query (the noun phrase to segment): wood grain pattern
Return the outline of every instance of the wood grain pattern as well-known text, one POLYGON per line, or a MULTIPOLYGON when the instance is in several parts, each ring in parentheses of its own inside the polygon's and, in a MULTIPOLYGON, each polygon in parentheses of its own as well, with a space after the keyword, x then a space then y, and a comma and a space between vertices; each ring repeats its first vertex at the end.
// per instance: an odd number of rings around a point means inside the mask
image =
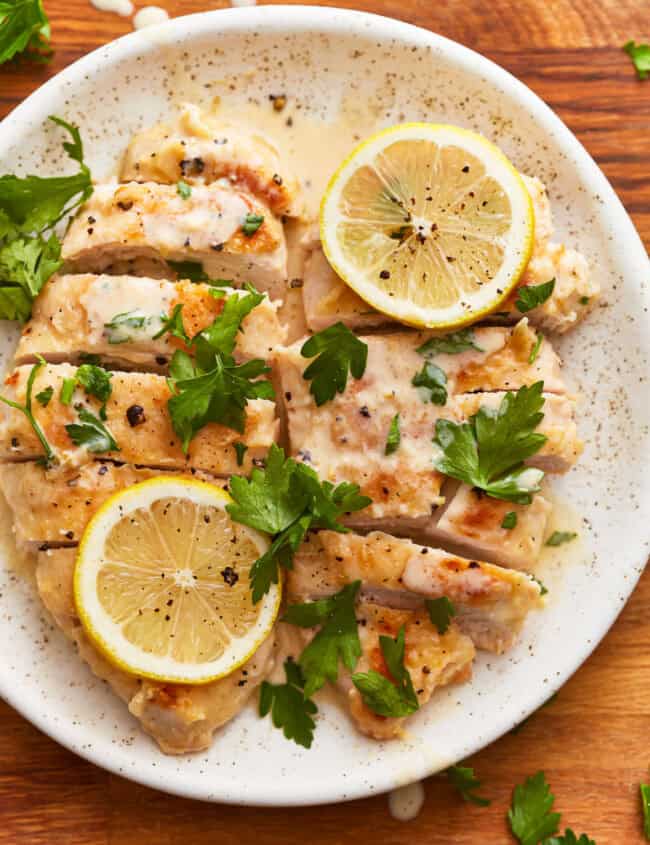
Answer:
MULTIPOLYGON (((638 781, 648 777, 650 710, 650 573, 646 574, 608 637, 550 705, 537 713, 517 734, 505 737, 471 759, 494 803, 486 810, 462 803, 442 776, 425 782, 427 801, 418 819, 406 825, 390 819, 385 796, 345 805, 289 810, 255 809, 207 805, 166 796, 110 775, 66 752, 0 702, 0 845, 175 845, 179 842, 272 845, 308 841, 313 845, 354 845, 369 838, 383 845, 502 845, 510 840, 504 818, 513 785, 540 768, 545 770, 566 824, 590 834, 599 845, 634 845, 642 843, 638 781)), ((320 0, 321 5, 347 6, 392 16, 436 31, 479 50, 523 80, 559 113, 605 171, 632 217, 647 246, 650 242, 650 83, 638 83, 620 45, 630 38, 650 39, 647 0, 455 0, 437 3, 432 0, 320 0)), ((51 18, 56 56, 50 68, 0 68, 0 117, 50 76, 86 52, 130 30, 130 21, 92 9, 86 0, 45 0, 51 18)), ((200 0, 164 0, 163 5, 174 15, 221 7, 226 3, 200 0)))

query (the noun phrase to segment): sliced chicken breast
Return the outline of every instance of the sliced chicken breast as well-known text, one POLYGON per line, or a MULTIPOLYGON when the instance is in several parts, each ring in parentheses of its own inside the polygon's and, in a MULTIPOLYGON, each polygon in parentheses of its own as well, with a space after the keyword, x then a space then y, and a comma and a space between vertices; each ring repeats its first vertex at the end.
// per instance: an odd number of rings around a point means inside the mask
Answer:
POLYGON ((281 299, 286 288, 287 254, 282 224, 257 198, 243 191, 218 184, 193 186, 190 197, 182 198, 175 185, 130 182, 122 185, 100 184, 71 225, 64 239, 62 253, 66 272, 123 272, 129 261, 143 260, 148 263, 146 275, 169 278, 172 270, 167 262, 197 262, 211 279, 224 279, 239 283, 250 282, 276 299, 281 299))
POLYGON ((430 520, 422 535, 426 542, 439 543, 461 554, 487 560, 514 569, 533 571, 540 554, 545 535, 546 527, 552 508, 550 503, 541 493, 534 496, 531 505, 518 505, 511 502, 491 498, 480 491, 461 484, 457 491, 449 497, 447 504, 430 520), (504 516, 513 511, 517 518, 515 527, 508 529, 502 526, 504 516))
MULTIPOLYGON (((111 381, 112 392, 107 404, 105 425, 119 446, 119 451, 92 453, 83 446, 75 446, 65 426, 79 421, 79 409, 85 409, 97 417, 102 404, 96 398, 88 396, 80 386, 75 388, 70 404, 62 404, 60 394, 64 379, 74 377, 77 368, 67 364, 44 366, 35 377, 33 396, 52 386, 53 396, 45 408, 35 399, 31 408, 48 441, 62 463, 66 465, 80 465, 99 456, 138 465, 174 469, 195 468, 217 475, 229 475, 240 471, 249 472, 253 460, 263 458, 271 444, 278 438, 279 426, 273 401, 258 399, 250 401, 247 406, 246 428, 243 434, 213 422, 204 426, 190 444, 188 454, 183 453, 180 441, 173 429, 167 403, 171 394, 166 379, 160 375, 123 372, 113 372, 111 381), (240 469, 234 443, 242 441, 248 447, 240 469)), ((43 449, 28 420, 21 412, 3 404, 0 410, 0 460, 10 461, 34 460, 43 455, 43 449)), ((27 380, 32 369, 28 364, 16 369, 5 381, 5 395, 24 405, 27 380)))
POLYGON ((45 606, 65 635, 76 644, 81 657, 98 677, 107 681, 116 694, 128 704, 129 711, 140 721, 145 731, 153 737, 166 754, 180 754, 200 751, 210 746, 214 731, 235 717, 245 705, 253 692, 273 667, 273 636, 269 637, 245 664, 227 677, 203 686, 191 686, 162 683, 135 677, 114 666, 97 651, 87 637, 76 613, 73 595, 73 577, 76 549, 56 549, 39 553, 36 575, 39 594, 45 606))
POLYGON ((425 599, 450 598, 457 613, 454 618, 461 631, 469 636, 477 647, 499 654, 512 646, 530 610, 542 607, 540 587, 530 576, 481 561, 471 560, 451 554, 441 549, 418 545, 407 539, 399 539, 381 532, 373 532, 365 536, 324 531, 310 537, 297 552, 293 568, 287 575, 288 602, 302 602, 319 599, 337 592, 346 584, 361 580, 361 595, 365 600, 393 608, 421 609, 425 599))
MULTIPOLYGON (((164 326, 163 319, 171 315, 178 304, 182 306, 181 316, 186 333, 191 337, 209 325, 222 312, 227 297, 242 295, 241 291, 185 281, 177 282, 137 277, 84 274, 55 276, 48 282, 34 304, 31 320, 25 325, 16 353, 17 364, 33 362, 38 354, 51 362, 79 362, 81 353, 97 355, 108 365, 127 368, 137 367, 164 372, 175 350, 186 346, 169 332, 156 338, 164 326)), ((277 317, 277 304, 266 298, 246 317, 238 334, 235 354, 238 360, 269 357, 275 346, 283 342, 286 334, 277 317)))
POLYGON ((297 180, 289 173, 278 151, 270 140, 264 136, 241 127, 225 124, 214 116, 201 111, 196 105, 187 104, 173 124, 158 124, 135 135, 127 148, 119 175, 122 181, 154 182, 176 184, 180 179, 190 184, 209 184, 220 180, 255 195, 276 214, 298 215, 302 208, 297 180))
MULTIPOLYGON (((566 472, 575 464, 583 449, 583 441, 579 438, 575 419, 576 403, 574 399, 565 395, 545 393, 542 411, 545 415, 535 431, 547 436, 547 441, 540 451, 526 461, 527 465, 538 467, 548 472, 566 472)), ((476 393, 461 394, 454 397, 454 401, 462 417, 469 418, 482 407, 497 409, 506 394, 504 392, 476 393)))

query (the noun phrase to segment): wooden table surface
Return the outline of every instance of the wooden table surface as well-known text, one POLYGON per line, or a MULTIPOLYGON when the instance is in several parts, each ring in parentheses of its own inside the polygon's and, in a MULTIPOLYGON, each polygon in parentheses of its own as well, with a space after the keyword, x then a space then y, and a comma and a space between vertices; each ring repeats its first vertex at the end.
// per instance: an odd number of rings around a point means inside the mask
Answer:
MULTIPOLYGON (((514 735, 509 734, 471 759, 494 803, 485 809, 462 803, 442 776, 425 782, 426 802, 417 820, 404 824, 390 818, 385 795, 348 804, 299 809, 253 809, 211 805, 170 797, 110 775, 64 750, 0 701, 0 843, 8 845, 169 845, 173 843, 235 845, 276 845, 309 841, 310 845, 356 843, 361 839, 387 845, 494 845, 511 842, 504 819, 513 785, 539 769, 545 770, 566 824, 590 834, 598 845, 632 845, 643 842, 638 782, 649 777, 650 751, 650 575, 648 571, 607 638, 550 705, 539 712, 514 735)), ((650 41, 649 0, 358 0, 320 3, 383 13, 433 30, 480 51, 519 77, 556 110, 604 170, 631 215, 647 247, 650 243, 650 83, 637 82, 629 59, 619 48, 629 39, 650 41)), ((46 0, 56 55, 50 67, 0 67, 0 118, 55 72, 90 50, 130 30, 130 20, 92 9, 86 0, 46 0)), ((216 8, 226 3, 197 0, 157 0, 173 15, 216 8)))

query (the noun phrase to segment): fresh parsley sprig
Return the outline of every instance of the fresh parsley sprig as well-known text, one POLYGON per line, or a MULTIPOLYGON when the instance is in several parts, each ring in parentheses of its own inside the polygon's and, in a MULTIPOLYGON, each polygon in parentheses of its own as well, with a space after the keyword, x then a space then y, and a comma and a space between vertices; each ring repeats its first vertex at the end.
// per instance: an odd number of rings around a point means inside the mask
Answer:
POLYGON ((548 838, 544 841, 543 845, 596 845, 595 841, 589 838, 586 834, 582 834, 579 838, 576 835, 571 829, 567 828, 562 836, 555 836, 548 838))
MULTIPOLYGON (((27 379, 25 403, 24 405, 0 395, 0 401, 24 414, 43 448, 44 454, 41 462, 48 466, 56 462, 56 456, 43 431, 32 412, 32 395, 34 382, 39 370, 47 364, 41 356, 37 356, 37 363, 33 366, 27 379)), ((52 388, 48 388, 36 395, 38 400, 45 408, 51 398, 52 388)))
POLYGON ((81 405, 75 407, 80 422, 68 424, 64 427, 73 443, 78 446, 84 446, 89 452, 98 453, 113 451, 121 451, 110 431, 105 427, 102 421, 81 405))
POLYGON ((160 318, 161 322, 161 329, 152 336, 152 340, 157 340, 167 333, 181 340, 186 344, 189 345, 191 341, 185 330, 182 315, 183 303, 179 303, 175 305, 171 315, 162 314, 160 318))
POLYGON ((435 464, 438 471, 485 491, 491 497, 522 504, 530 504, 534 493, 538 492, 544 474, 542 470, 524 466, 524 460, 537 453, 547 440, 546 436, 534 430, 543 418, 543 382, 539 381, 530 387, 524 386, 515 393, 507 392, 497 409, 483 407, 465 423, 459 424, 449 420, 437 420, 434 441, 444 453, 435 464))
POLYGON ((315 334, 304 343, 300 351, 303 358, 314 358, 302 374, 305 379, 311 381, 310 391, 318 407, 335 397, 336 393, 344 393, 349 373, 356 379, 362 378, 366 368, 368 352, 368 346, 353 334, 343 323, 339 322, 315 334))
POLYGON ((482 784, 480 780, 475 777, 474 768, 457 765, 452 765, 445 772, 450 783, 457 789, 464 801, 483 807, 491 805, 491 800, 476 794, 476 791, 481 788, 482 784))
POLYGON ((303 693, 304 679, 299 665, 288 659, 284 664, 286 680, 285 684, 273 684, 267 681, 263 681, 260 688, 259 709, 260 716, 264 717, 270 712, 274 727, 282 728, 285 737, 308 749, 312 746, 315 724, 313 717, 317 712, 317 706, 303 693))
POLYGON ((0 176, 0 319, 12 319, 26 321, 30 315, 32 302, 50 276, 61 267, 61 245, 54 228, 64 217, 72 215, 81 203, 86 201, 93 191, 90 171, 83 159, 83 147, 79 130, 58 117, 49 118, 69 133, 72 140, 64 143, 63 147, 70 157, 81 166, 75 175, 60 177, 41 177, 32 175, 21 178, 14 175, 0 176))
POLYGON ((361 582, 355 580, 333 596, 303 604, 289 605, 282 621, 301 627, 310 628, 321 625, 320 630, 302 652, 299 661, 305 678, 304 691, 305 697, 310 697, 328 681, 335 682, 338 676, 339 659, 352 672, 361 654, 361 649, 355 612, 355 601, 361 582))
POLYGON ((525 313, 539 306, 548 300, 551 296, 554 290, 556 282, 555 277, 547 282, 536 285, 529 285, 523 286, 517 289, 517 298, 514 302, 518 312, 525 313))
POLYGON ((560 814, 551 811, 555 800, 543 772, 539 771, 533 776, 527 778, 524 783, 516 786, 513 793, 511 808, 508 810, 507 817, 513 834, 521 845, 538 845, 543 840, 555 834, 558 830, 560 819, 560 814))
POLYGON ((238 476, 231 477, 230 490, 234 502, 226 506, 230 516, 236 521, 275 536, 267 552, 254 563, 251 572, 252 598, 257 603, 279 579, 279 567, 291 568, 294 553, 310 528, 321 528, 344 532, 348 530, 338 521, 343 514, 363 509, 371 503, 370 499, 359 494, 359 486, 345 482, 335 485, 328 482, 321 482, 313 469, 286 456, 283 449, 273 444, 268 452, 265 469, 254 467, 249 479, 238 476))
POLYGON ((42 4, 42 0, 0 0, 0 65, 20 55, 31 61, 39 63, 48 62, 54 54, 48 42, 51 34, 49 21, 42 4))
POLYGON ((353 673, 351 680, 360 693, 366 706, 374 712, 385 717, 405 717, 419 710, 419 704, 410 675, 404 663, 405 645, 405 628, 401 626, 396 639, 382 634, 379 638, 380 647, 390 678, 374 670, 363 673, 353 673))

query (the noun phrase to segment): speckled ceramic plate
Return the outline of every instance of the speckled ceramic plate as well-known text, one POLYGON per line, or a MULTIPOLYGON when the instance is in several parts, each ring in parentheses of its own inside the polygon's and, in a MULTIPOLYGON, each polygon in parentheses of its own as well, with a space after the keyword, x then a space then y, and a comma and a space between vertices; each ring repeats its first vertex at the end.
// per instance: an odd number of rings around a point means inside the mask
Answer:
MULTIPOLYGON (((440 770, 497 738, 537 707, 573 673, 609 628, 634 586, 647 558, 650 503, 648 366, 650 335, 647 255, 625 211, 598 167, 559 119, 525 86, 481 56, 431 33, 394 21, 343 10, 293 7, 261 7, 212 12, 180 19, 128 36, 89 55, 43 86, 0 126, 0 171, 57 172, 61 139, 46 124, 47 114, 56 113, 81 124, 94 173, 108 175, 131 132, 168 114, 176 97, 205 102, 217 95, 264 102, 270 93, 290 92, 297 114, 332 121, 344 100, 370 110, 376 128, 407 119, 457 123, 480 131, 499 144, 520 169, 539 175, 549 186, 559 236, 586 253, 604 292, 602 302, 583 327, 560 343, 568 375, 584 396, 579 426, 587 444, 580 464, 555 487, 582 517, 582 538, 572 551, 567 545, 543 565, 541 575, 551 588, 549 608, 530 619, 518 647, 502 658, 480 655, 472 683, 443 690, 411 723, 406 741, 377 744, 357 735, 342 712, 326 700, 311 751, 293 745, 250 707, 219 734, 209 752, 177 758, 163 756, 104 684, 94 679, 46 617, 29 582, 13 573, 6 553, 0 569, 0 693, 35 725, 75 752, 110 770, 160 789, 206 800, 278 805, 339 801, 382 791, 440 770)), ((3 327, 5 357, 12 349, 17 332, 3 327)))

